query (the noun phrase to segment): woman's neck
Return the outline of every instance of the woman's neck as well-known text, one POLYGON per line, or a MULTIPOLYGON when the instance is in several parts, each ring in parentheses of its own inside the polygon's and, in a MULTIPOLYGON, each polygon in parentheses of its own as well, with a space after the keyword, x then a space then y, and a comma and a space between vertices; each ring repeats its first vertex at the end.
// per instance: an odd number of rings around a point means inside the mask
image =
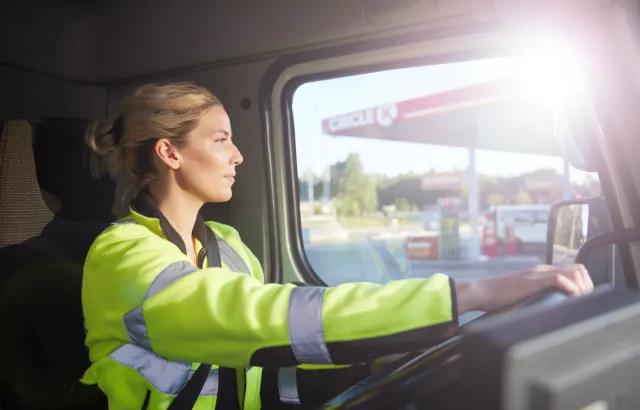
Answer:
POLYGON ((192 233, 199 211, 203 204, 175 186, 153 183, 149 185, 149 191, 159 209, 171 225, 182 238, 188 250, 193 249, 193 242, 192 233))

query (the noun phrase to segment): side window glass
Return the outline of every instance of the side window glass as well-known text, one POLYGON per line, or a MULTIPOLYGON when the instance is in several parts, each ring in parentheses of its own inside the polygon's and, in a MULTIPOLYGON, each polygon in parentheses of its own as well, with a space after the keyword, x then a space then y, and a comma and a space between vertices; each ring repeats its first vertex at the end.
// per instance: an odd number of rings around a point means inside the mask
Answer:
POLYGON ((294 93, 292 111, 294 117, 300 212, 305 255, 316 274, 328 285, 359 281, 382 283, 392 280, 429 276, 441 271, 457 279, 478 279, 544 262, 549 205, 557 201, 582 195, 601 195, 597 175, 573 170, 561 156, 554 134, 552 106, 514 86, 520 75, 514 58, 493 58, 445 64, 390 70, 305 83, 294 93))

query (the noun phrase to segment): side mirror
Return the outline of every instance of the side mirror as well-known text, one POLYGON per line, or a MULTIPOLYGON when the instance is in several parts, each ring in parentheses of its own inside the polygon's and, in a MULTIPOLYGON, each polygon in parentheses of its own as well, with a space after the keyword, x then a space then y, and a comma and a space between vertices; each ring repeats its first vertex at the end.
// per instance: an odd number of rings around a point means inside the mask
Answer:
POLYGON ((573 263, 580 248, 585 241, 596 235, 611 231, 612 228, 606 203, 603 197, 591 197, 587 198, 578 198, 556 203, 550 208, 547 238, 546 263, 550 265, 554 264, 573 263))

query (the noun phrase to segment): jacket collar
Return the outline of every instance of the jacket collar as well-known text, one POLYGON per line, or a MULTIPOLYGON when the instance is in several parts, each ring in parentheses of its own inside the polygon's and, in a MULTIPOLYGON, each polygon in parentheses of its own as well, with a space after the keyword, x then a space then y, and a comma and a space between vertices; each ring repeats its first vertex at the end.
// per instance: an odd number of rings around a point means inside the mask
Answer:
MULTIPOLYGON (((130 209, 133 219, 139 224, 146 226, 158 235, 163 237, 173 243, 186 255, 187 251, 184 241, 162 213, 147 190, 142 190, 131 202, 130 209)), ((204 257, 208 257, 209 267, 221 266, 219 250, 216 236, 207 225, 199 212, 193 231, 193 235, 202 245, 202 250, 198 256, 199 264, 204 260, 204 257)))

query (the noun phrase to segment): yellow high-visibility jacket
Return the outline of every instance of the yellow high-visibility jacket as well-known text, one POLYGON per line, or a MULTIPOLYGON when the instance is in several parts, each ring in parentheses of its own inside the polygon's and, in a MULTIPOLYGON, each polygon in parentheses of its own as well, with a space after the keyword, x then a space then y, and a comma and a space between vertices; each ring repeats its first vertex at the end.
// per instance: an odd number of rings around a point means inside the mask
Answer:
POLYGON ((261 376, 263 368, 278 368, 280 396, 285 402, 304 402, 296 387, 296 368, 320 369, 324 372, 337 372, 346 365, 361 364, 376 357, 420 349, 454 335, 457 330, 457 315, 453 282, 448 276, 437 274, 427 279, 411 279, 380 285, 369 283, 351 283, 333 287, 298 287, 291 284, 265 284, 260 264, 232 227, 199 219, 194 230, 202 267, 192 264, 181 239, 153 203, 149 195, 143 192, 132 204, 130 216, 115 223, 97 238, 90 249, 84 266, 82 299, 91 365, 81 380, 85 384, 97 384, 108 397, 110 410, 141 409, 146 400, 148 410, 166 409, 201 362, 212 364, 212 369, 194 410, 219 410, 226 390, 225 402, 238 399, 230 408, 261 409, 261 376), (209 268, 204 243, 212 231, 217 239, 223 266, 209 268))

